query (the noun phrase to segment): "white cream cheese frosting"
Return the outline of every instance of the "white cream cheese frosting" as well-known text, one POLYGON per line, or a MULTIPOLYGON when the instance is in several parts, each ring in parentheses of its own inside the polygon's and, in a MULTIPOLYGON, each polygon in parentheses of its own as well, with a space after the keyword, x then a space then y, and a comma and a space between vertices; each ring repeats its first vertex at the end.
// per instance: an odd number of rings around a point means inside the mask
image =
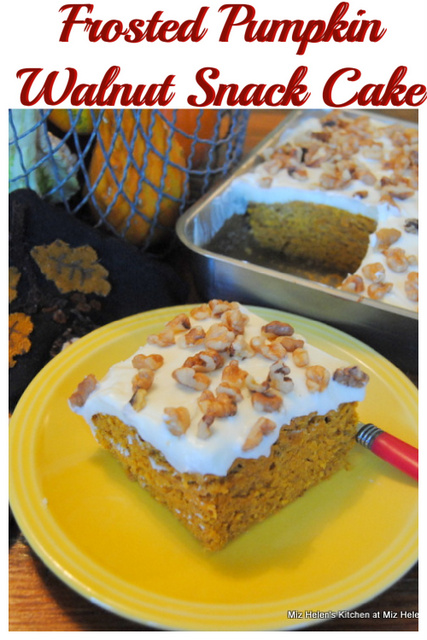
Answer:
POLYGON ((376 232, 372 234, 369 249, 357 273, 363 284, 363 290, 356 293, 371 297, 369 288, 371 281, 364 275, 363 266, 379 262, 385 267, 384 281, 393 285, 381 299, 383 302, 414 311, 418 309, 418 296, 408 296, 404 286, 410 272, 418 273, 418 234, 405 231, 405 222, 409 219, 418 220, 418 136, 416 127, 403 122, 383 120, 364 114, 357 118, 336 111, 325 115, 322 111, 322 117, 301 117, 285 131, 275 146, 266 150, 263 160, 251 171, 240 176, 232 183, 225 197, 228 204, 238 213, 244 213, 249 202, 269 204, 290 202, 296 200, 330 205, 373 218, 377 223, 376 232), (385 255, 378 249, 376 234, 380 229, 398 229, 402 234, 393 248, 400 247, 411 260, 406 269, 398 272, 389 268, 385 255))
MULTIPOLYGON (((221 314, 203 319, 187 315, 191 327, 175 333, 172 344, 164 346, 148 341, 133 356, 112 366, 102 381, 94 381, 90 392, 78 403, 73 396, 69 403, 75 412, 82 415, 96 433, 96 428, 92 421, 94 414, 105 414, 116 416, 126 424, 135 428, 140 438, 154 446, 178 472, 189 472, 224 476, 237 458, 255 458, 269 455, 272 444, 277 440, 281 426, 290 424, 291 419, 316 412, 319 416, 338 408, 341 403, 360 401, 364 399, 367 376, 357 377, 359 370, 305 342, 299 342, 299 359, 291 352, 281 350, 279 359, 267 350, 280 339, 272 335, 261 339, 266 321, 235 303, 223 303, 232 307, 245 322, 243 333, 229 332, 230 346, 221 352, 222 366, 205 374, 209 379, 209 393, 220 399, 218 387, 224 379, 224 370, 231 362, 238 363, 239 371, 248 375, 240 388, 241 396, 235 407, 235 414, 216 418, 201 432, 205 409, 200 406, 201 391, 183 385, 174 376, 174 372, 182 367, 186 359, 206 350, 208 341, 192 345, 187 343, 186 337, 195 327, 207 334, 211 326, 224 325, 225 316, 221 314), (135 409, 131 401, 134 391, 132 382, 136 373, 134 357, 140 355, 162 357, 162 364, 154 373, 153 382, 147 392, 145 406, 139 410, 135 409), (287 392, 275 391, 274 399, 280 396, 280 406, 272 411, 268 399, 265 405, 254 404, 254 385, 267 381, 271 368, 278 362, 286 367, 287 392), (165 408, 185 408, 190 423, 180 435, 176 435, 171 428, 165 408), (265 418, 272 429, 258 437, 259 442, 248 444, 254 424, 265 418), (326 387, 316 391, 316 384, 309 390, 307 378, 309 370, 319 374, 326 387), (237 334, 240 345, 242 340, 248 349, 243 354, 237 350, 235 341, 237 334), (249 350, 251 343, 258 348, 262 345, 263 353, 249 350), (343 376, 333 379, 336 370, 344 372, 343 376)), ((291 340, 305 340, 293 332, 291 340)))

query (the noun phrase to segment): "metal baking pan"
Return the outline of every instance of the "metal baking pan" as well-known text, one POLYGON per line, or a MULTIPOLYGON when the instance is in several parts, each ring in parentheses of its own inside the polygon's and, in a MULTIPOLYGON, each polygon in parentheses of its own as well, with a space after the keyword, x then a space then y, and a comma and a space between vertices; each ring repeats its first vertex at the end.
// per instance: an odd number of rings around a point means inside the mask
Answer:
MULTIPOLYGON (((227 179, 204 196, 179 219, 177 225, 177 236, 188 249, 190 253, 195 284, 200 295, 205 299, 220 298, 279 309, 320 321, 342 330, 370 345, 405 371, 412 373, 417 371, 418 339, 418 313, 335 289, 326 285, 225 256, 208 250, 204 247, 234 211, 227 201, 227 191, 235 178, 253 169, 255 165, 264 159, 264 152, 279 141, 285 130, 294 124, 298 118, 319 115, 319 110, 294 111, 268 136, 254 150, 250 155, 227 179)), ((396 122, 386 117, 386 122, 396 122)))

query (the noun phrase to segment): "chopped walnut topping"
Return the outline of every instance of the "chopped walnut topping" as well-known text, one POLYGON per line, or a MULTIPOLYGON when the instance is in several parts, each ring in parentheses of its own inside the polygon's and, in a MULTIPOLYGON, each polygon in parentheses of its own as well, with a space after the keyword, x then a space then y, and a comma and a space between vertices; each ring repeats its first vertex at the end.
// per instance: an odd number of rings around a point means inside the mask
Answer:
POLYGON ((293 355, 293 360, 296 366, 301 368, 308 365, 309 363, 309 356, 308 351, 304 348, 298 348, 293 352, 292 357, 293 355))
POLYGON ((418 219, 414 218, 409 218, 411 219, 406 219, 404 225, 404 229, 406 233, 418 235, 418 219))
POLYGON ((203 418, 208 416, 215 418, 224 418, 234 416, 237 412, 237 404, 233 395, 225 392, 220 392, 215 395, 211 390, 205 390, 200 396, 198 402, 199 407, 203 414, 203 418))
POLYGON ((402 248, 391 248, 383 252, 385 256, 387 265, 392 271, 400 273, 405 272, 408 268, 408 261, 405 252, 402 248))
POLYGON ((401 233, 399 230, 392 228, 383 228, 376 231, 377 243, 377 249, 380 251, 386 250, 393 244, 401 237, 401 233))
POLYGON ((244 384, 247 377, 248 373, 240 368, 237 360, 233 359, 229 363, 224 369, 222 373, 222 380, 230 383, 237 386, 238 388, 242 388, 244 384))
MULTIPOLYGON (((132 377, 132 390, 133 394, 130 400, 130 403, 134 410, 139 412, 146 406, 147 400, 147 394, 153 383, 156 369, 149 368, 148 363, 151 357, 150 355, 144 362, 145 366, 137 369, 137 373, 132 377)), ((151 360, 151 364, 159 368, 163 362, 159 364, 159 360, 156 358, 151 360)), ((135 367, 135 360, 137 357, 136 363, 142 364, 142 360, 136 355, 132 362, 135 367)))
POLYGON ((169 431, 174 435, 179 436, 184 434, 188 429, 191 423, 190 414, 186 407, 166 407, 164 410, 164 414, 166 415, 165 422, 167 425, 169 431))
POLYGON ((232 309, 224 312, 221 316, 221 322, 225 324, 228 328, 232 332, 237 335, 243 334, 246 325, 249 320, 249 317, 238 309, 232 309))
POLYGON ((137 369, 141 369, 145 368, 150 369, 154 371, 160 368, 164 363, 164 357, 158 354, 154 354, 147 356, 142 354, 138 354, 132 358, 132 363, 133 367, 137 369))
POLYGON ((274 339, 278 337, 287 336, 291 336, 294 332, 294 328, 289 324, 285 322, 277 321, 273 321, 265 325, 260 329, 263 335, 270 339, 274 339))
POLYGON ((322 142, 329 142, 332 136, 332 131, 322 130, 320 131, 314 131, 310 133, 310 137, 311 137, 322 142))
POLYGON ((227 311, 235 309, 239 309, 238 303, 234 302, 230 302, 217 299, 212 299, 208 304, 211 310, 211 315, 218 318, 227 311))
POLYGON ((301 150, 293 146, 289 143, 286 143, 278 147, 274 150, 271 157, 275 164, 281 168, 285 168, 295 166, 300 160, 301 150))
POLYGON ((207 304, 203 304, 199 306, 190 310, 190 316, 196 320, 198 321, 206 319, 210 317, 211 317, 211 309, 209 305, 207 304))
POLYGON ((369 186, 371 186, 375 185, 376 181, 376 177, 375 176, 372 172, 367 169, 361 169, 356 172, 355 178, 360 180, 365 184, 369 186))
POLYGON ((393 198, 391 194, 387 192, 383 193, 382 193, 380 198, 380 202, 384 202, 395 208, 399 209, 399 208, 396 202, 393 198))
POLYGON ((230 331, 226 325, 221 323, 218 323, 211 326, 206 333, 205 344, 206 347, 221 352, 226 351, 231 345, 235 338, 235 334, 231 331, 230 331))
POLYGON ((307 150, 304 156, 304 163, 309 167, 319 167, 328 160, 332 157, 333 151, 325 145, 323 146, 314 142, 307 150))
POLYGON ((323 366, 319 365, 314 365, 306 368, 305 372, 306 374, 306 386, 310 392, 321 392, 326 389, 329 383, 330 378, 330 374, 323 366))
POLYGON ((202 327, 197 325, 191 329, 187 332, 178 336, 177 342, 178 346, 189 347, 197 346, 203 344, 206 335, 205 331, 202 327))
POLYGON ((257 353, 259 353, 268 359, 275 360, 282 359, 287 356, 287 351, 286 347, 282 343, 282 338, 277 338, 272 342, 267 342, 265 336, 257 336, 251 339, 250 344, 251 348, 257 353))
POLYGON ((378 283, 373 283, 369 285, 367 291, 368 295, 371 299, 378 300, 382 299, 385 295, 391 291, 393 287, 393 283, 376 282, 378 283))
POLYGON ((246 386, 250 392, 257 392, 255 391, 262 393, 269 387, 269 385, 268 381, 263 381, 265 382, 259 383, 257 382, 252 374, 248 374, 245 381, 246 385, 246 386))
POLYGON ((201 419, 198 424, 197 431, 197 437, 204 440, 209 438, 212 434, 211 427, 215 419, 214 415, 204 415, 201 419))
POLYGON ((260 412, 266 412, 270 413, 272 412, 279 411, 282 406, 283 402, 282 396, 277 390, 270 386, 262 392, 256 391, 251 394, 251 399, 254 410, 260 412))
POLYGON ((202 391, 206 389, 210 386, 211 381, 209 377, 203 373, 196 372, 194 368, 184 366, 173 371, 172 376, 177 382, 184 386, 191 388, 195 390, 202 391))
POLYGON ((409 300, 414 302, 418 302, 418 272, 413 271, 409 273, 405 282, 404 286, 406 295, 409 300))
POLYGON ((369 376, 364 372, 356 366, 351 366, 353 367, 340 368, 335 371, 333 375, 333 380, 339 383, 349 387, 356 387, 360 388, 365 387, 369 380, 369 376))
POLYGON ((167 329, 172 329, 174 333, 178 333, 189 330, 191 327, 191 323, 190 319, 186 313, 180 313, 165 325, 167 329))
POLYGON ((241 402, 243 399, 243 395, 241 389, 238 385, 226 381, 222 381, 216 389, 216 394, 226 394, 230 395, 235 403, 241 402))
POLYGON ((147 344, 154 344, 161 347, 166 347, 175 344, 175 334, 172 328, 168 328, 158 334, 152 334, 147 337, 147 344))
POLYGON ((353 196, 357 198, 364 199, 368 196, 368 191, 366 190, 358 190, 353 193, 353 196))
POLYGON ((131 398, 130 403, 133 409, 138 412, 145 408, 147 401, 147 390, 142 388, 137 388, 131 398))
POLYGON ((293 380, 289 377, 290 369, 283 361, 277 361, 270 367, 268 376, 267 381, 270 387, 285 394, 289 393, 293 390, 294 386, 293 380))
POLYGON ((147 343, 151 344, 155 344, 162 347, 166 347, 175 344, 175 336, 180 333, 189 330, 191 327, 191 322, 186 313, 179 314, 165 325, 165 329, 158 334, 153 334, 147 337, 147 343))
POLYGON ((139 369, 132 379, 132 388, 134 392, 138 389, 143 389, 147 390, 151 388, 154 378, 154 371, 150 369, 139 369))
POLYGON ((362 267, 362 272, 365 277, 372 282, 383 282, 385 278, 385 271, 384 267, 381 263, 377 262, 375 263, 371 263, 362 267))
POLYGON ((196 354, 186 359, 183 366, 192 368, 196 371, 205 373, 213 371, 223 366, 224 362, 224 359, 222 355, 213 349, 207 349, 196 354))
POLYGON ((388 189, 388 194, 394 199, 404 200, 408 199, 414 195, 414 191, 412 190, 400 190, 388 189))
POLYGON ((362 293, 364 290, 364 283, 362 277, 358 275, 350 275, 345 279, 341 285, 342 290, 354 293, 362 293))
POLYGON ((261 442, 264 436, 272 432, 277 428, 275 422, 265 417, 260 417, 252 427, 248 434, 246 439, 241 448, 245 451, 251 450, 258 446, 261 442))
POLYGON ((347 170, 342 171, 339 167, 335 166, 328 172, 324 172, 320 175, 319 182, 322 188, 328 190, 337 189, 343 189, 348 186, 352 179, 351 173, 347 170))
POLYGON ((294 167, 289 167, 288 169, 288 173, 290 177, 298 181, 303 182, 308 180, 309 176, 308 172, 305 168, 299 167, 298 168, 294 167))
POLYGON ((97 384, 97 378, 92 374, 87 375, 83 381, 78 384, 77 388, 70 397, 69 401, 72 406, 79 407, 83 407, 87 400, 89 396, 94 390, 97 384))
POLYGON ((291 337, 285 336, 277 339, 280 343, 286 350, 286 351, 291 353, 298 349, 303 348, 304 344, 304 340, 302 339, 291 337))
POLYGON ((230 346, 229 350, 230 356, 237 359, 242 360, 253 357, 255 354, 254 350, 251 347, 246 341, 242 335, 237 335, 230 346))

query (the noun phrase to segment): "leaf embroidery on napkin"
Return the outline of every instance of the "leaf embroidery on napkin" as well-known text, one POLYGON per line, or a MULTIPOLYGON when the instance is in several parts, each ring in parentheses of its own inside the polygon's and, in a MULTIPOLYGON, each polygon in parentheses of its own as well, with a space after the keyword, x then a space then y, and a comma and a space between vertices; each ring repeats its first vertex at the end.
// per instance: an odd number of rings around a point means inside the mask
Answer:
POLYGON ((47 279, 53 281, 61 293, 68 293, 72 291, 79 291, 86 294, 93 293, 104 297, 110 292, 111 286, 107 279, 108 271, 99 263, 96 251, 88 245, 73 248, 67 243, 58 239, 48 245, 35 246, 31 251, 31 255, 47 279))
POLYGON ((27 353, 31 347, 31 342, 28 336, 30 335, 33 330, 33 323, 30 316, 24 313, 17 312, 9 315, 9 367, 11 368, 15 366, 16 362, 15 357, 27 353))

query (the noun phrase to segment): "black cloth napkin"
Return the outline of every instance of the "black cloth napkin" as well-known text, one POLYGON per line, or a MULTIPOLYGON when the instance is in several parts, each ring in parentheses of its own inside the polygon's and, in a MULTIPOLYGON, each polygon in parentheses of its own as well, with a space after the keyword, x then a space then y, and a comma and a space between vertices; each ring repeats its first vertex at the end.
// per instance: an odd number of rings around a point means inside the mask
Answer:
POLYGON ((62 347, 70 338, 79 337, 100 326, 127 316, 153 309, 186 303, 189 290, 188 285, 172 266, 161 258, 139 252, 134 246, 90 226, 58 206, 51 206, 39 198, 33 191, 25 189, 12 192, 9 197, 9 263, 19 271, 20 277, 16 290, 18 296, 10 303, 9 313, 21 312, 30 316, 34 326, 29 338, 32 344, 27 354, 16 356, 16 364, 10 369, 9 384, 10 411, 14 408, 19 398, 31 380, 38 372, 62 347), (72 247, 89 246, 96 251, 99 263, 107 270, 111 291, 105 296, 73 292, 61 294, 55 284, 45 277, 29 252, 36 246, 48 245, 59 239, 72 247))

